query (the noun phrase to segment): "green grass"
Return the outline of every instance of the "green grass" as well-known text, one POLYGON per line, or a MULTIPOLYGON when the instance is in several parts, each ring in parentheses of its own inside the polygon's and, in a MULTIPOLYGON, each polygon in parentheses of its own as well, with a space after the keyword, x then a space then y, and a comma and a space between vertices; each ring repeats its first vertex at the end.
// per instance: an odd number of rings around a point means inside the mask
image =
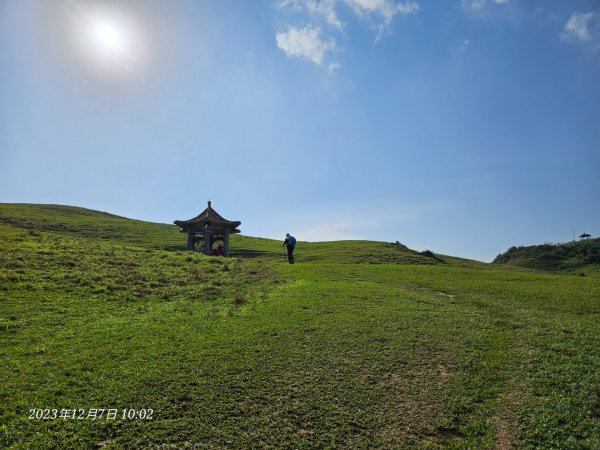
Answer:
POLYGON ((0 204, 0 224, 24 230, 39 232, 59 233, 60 236, 89 238, 95 241, 103 241, 119 244, 166 249, 180 248, 185 245, 185 236, 179 233, 175 225, 158 224, 128 219, 102 212, 76 207, 56 205, 0 204))
POLYGON ((78 208, 28 205, 0 205, 0 382, 0 446, 11 448, 158 448, 414 448, 600 448, 600 279, 555 275, 437 255, 434 259, 397 245, 373 242, 298 243, 297 264, 290 266, 281 260, 281 242, 242 236, 232 238, 233 259, 213 258, 180 250, 186 242, 176 227, 129 220, 78 208), (153 420, 28 420, 29 408, 94 408, 153 408, 153 420))
POLYGON ((499 255, 495 258, 494 263, 508 264, 512 266, 528 268, 555 273, 561 273, 582 276, 592 276, 600 278, 600 238, 596 238, 565 243, 536 245, 530 246, 512 247, 504 253, 499 255))

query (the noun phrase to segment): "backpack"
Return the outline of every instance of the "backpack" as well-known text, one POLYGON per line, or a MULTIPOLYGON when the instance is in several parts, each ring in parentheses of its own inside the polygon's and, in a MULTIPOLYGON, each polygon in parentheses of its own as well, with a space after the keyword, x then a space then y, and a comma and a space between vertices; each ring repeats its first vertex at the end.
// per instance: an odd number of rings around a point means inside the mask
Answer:
POLYGON ((295 237, 291 236, 289 238, 289 244, 290 246, 294 246, 296 245, 296 241, 295 237))

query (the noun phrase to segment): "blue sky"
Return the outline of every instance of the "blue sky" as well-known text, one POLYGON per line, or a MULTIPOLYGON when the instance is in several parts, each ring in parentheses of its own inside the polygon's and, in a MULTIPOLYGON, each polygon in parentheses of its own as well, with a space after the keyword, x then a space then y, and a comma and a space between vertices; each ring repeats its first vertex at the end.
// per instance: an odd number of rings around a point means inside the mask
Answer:
POLYGON ((410 247, 488 261, 511 245, 566 241, 575 233, 600 234, 600 2, 588 0, 490 0, 406 1, 378 0, 162 1, 0 0, 0 202, 66 203, 159 223, 191 218, 205 208, 208 197, 225 218, 242 221, 243 234, 279 238, 289 231, 300 240, 366 239, 402 242, 410 247))

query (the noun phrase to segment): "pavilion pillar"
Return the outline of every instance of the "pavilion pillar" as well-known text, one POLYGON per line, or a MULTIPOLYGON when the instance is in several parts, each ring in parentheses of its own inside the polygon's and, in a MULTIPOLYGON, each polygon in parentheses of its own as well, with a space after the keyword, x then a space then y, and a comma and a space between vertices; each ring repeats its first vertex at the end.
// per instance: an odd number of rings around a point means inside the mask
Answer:
POLYGON ((193 250, 194 248, 194 232, 191 230, 188 231, 187 245, 187 249, 189 250, 193 250))
POLYGON ((224 256, 227 257, 229 256, 229 229, 227 228, 225 228, 224 235, 223 234, 224 250, 224 256))
POLYGON ((204 246, 203 253, 206 255, 210 255, 211 249, 211 232, 205 229, 204 234, 204 246))

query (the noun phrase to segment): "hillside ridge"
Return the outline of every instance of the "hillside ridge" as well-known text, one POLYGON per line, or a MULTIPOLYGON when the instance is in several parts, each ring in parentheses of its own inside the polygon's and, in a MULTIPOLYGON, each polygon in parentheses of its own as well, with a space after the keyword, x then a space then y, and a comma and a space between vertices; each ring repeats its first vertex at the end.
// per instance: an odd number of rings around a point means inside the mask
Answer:
POLYGON ((511 247, 505 252, 500 254, 493 260, 493 264, 504 264, 550 272, 567 273, 575 273, 583 275, 600 274, 600 238, 561 243, 548 243, 536 245, 511 247))
MULTIPOLYGON (((0 225, 10 226, 34 232, 60 233, 75 237, 112 242, 116 244, 130 245, 167 250, 185 250, 186 241, 176 225, 137 220, 95 210, 73 206, 39 204, 24 204, 0 203, 0 225)), ((436 265, 449 263, 461 265, 484 264, 466 259, 413 250, 400 243, 359 240, 343 240, 323 242, 307 242, 300 240, 297 250, 301 261, 308 262, 322 261, 326 262, 379 264, 383 263, 436 265)), ((281 241, 271 239, 241 235, 233 235, 231 239, 232 250, 230 255, 234 257, 280 259, 282 252, 281 241)))

